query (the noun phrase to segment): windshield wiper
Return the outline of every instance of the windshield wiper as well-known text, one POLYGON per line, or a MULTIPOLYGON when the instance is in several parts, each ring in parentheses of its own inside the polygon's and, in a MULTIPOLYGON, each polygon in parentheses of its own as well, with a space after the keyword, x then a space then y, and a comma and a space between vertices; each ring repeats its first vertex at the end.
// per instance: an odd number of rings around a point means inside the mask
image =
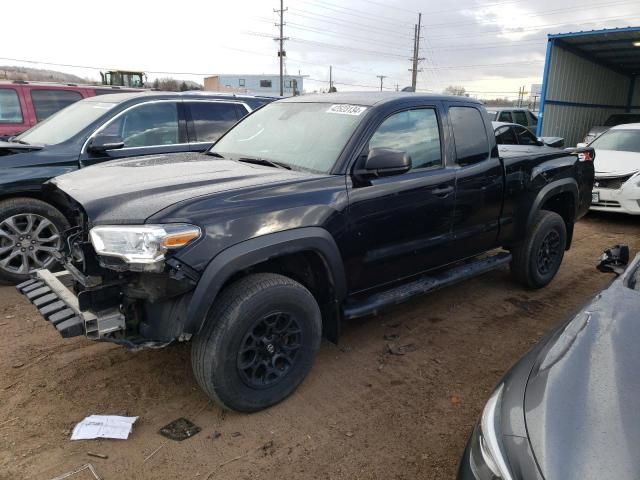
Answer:
POLYGON ((17 143, 25 145, 29 145, 29 143, 23 140, 15 138, 16 137, 11 137, 7 140, 13 143, 17 143))
POLYGON ((225 157, 219 153, 210 151, 206 151, 205 154, 219 158, 220 158, 224 159, 225 157))
POLYGON ((240 162, 250 163, 255 164, 269 166, 284 169, 291 170, 291 166, 284 163, 257 157, 241 157, 237 159, 240 162))

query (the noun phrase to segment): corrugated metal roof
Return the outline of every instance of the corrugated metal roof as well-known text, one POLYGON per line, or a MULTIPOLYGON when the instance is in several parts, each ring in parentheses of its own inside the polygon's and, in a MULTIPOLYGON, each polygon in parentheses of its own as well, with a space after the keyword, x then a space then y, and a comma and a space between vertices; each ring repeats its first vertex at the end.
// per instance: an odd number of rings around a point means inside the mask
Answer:
POLYGON ((631 27, 586 31, 552 34, 548 36, 550 40, 578 54, 626 75, 635 75, 640 73, 640 26, 638 27, 631 27))

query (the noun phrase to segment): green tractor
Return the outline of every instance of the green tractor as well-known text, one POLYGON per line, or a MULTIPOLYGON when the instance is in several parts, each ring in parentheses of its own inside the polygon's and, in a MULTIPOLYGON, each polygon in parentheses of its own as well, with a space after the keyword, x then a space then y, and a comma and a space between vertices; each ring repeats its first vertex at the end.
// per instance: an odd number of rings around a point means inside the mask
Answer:
POLYGON ((103 85, 128 87, 131 88, 144 88, 146 81, 146 75, 144 72, 134 71, 112 70, 113 71, 101 72, 100 73, 103 85))

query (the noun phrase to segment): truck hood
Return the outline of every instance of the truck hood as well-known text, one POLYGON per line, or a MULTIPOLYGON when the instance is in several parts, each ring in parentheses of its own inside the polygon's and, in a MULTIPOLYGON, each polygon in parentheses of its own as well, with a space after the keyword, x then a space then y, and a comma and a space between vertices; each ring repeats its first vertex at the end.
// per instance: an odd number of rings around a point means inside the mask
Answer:
POLYGON ((184 153, 141 157, 107 162, 78 170, 52 179, 46 189, 57 187, 81 205, 93 224, 139 224, 155 213, 176 203, 198 197, 212 195, 232 190, 259 188, 268 185, 296 182, 317 178, 318 175, 221 159, 199 153, 184 153))
POLYGON ((640 170, 640 153, 597 149, 594 165, 596 176, 623 176, 632 174, 640 170))
POLYGON ((637 411, 640 400, 640 322, 638 316, 640 305, 640 292, 627 287, 625 283, 638 267, 640 255, 624 276, 617 279, 610 288, 600 294, 549 341, 538 357, 529 378, 525 394, 525 418, 531 446, 544 477, 549 480, 573 478, 588 479, 614 478, 620 480, 637 479, 640 471, 640 456, 637 449, 640 444, 640 416, 637 411))

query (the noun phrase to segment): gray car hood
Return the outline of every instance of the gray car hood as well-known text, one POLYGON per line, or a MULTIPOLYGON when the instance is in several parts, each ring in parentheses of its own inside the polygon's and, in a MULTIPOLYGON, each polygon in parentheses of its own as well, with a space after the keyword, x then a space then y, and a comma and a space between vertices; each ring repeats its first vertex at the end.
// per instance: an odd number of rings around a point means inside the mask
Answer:
POLYGON ((538 358, 530 377, 525 394, 525 418, 532 449, 546 480, 575 479, 639 479, 640 472, 640 292, 628 288, 625 283, 637 267, 639 256, 625 274, 599 295, 568 324, 559 335, 553 337, 538 358))
POLYGON ((279 184, 317 178, 312 174, 221 159, 200 153, 185 153, 142 157, 112 161, 78 170, 52 179, 46 188, 57 187, 81 205, 87 214, 92 224, 131 224, 142 223, 153 214, 176 203, 198 197, 213 195, 230 190, 259 188, 266 185, 279 184))

